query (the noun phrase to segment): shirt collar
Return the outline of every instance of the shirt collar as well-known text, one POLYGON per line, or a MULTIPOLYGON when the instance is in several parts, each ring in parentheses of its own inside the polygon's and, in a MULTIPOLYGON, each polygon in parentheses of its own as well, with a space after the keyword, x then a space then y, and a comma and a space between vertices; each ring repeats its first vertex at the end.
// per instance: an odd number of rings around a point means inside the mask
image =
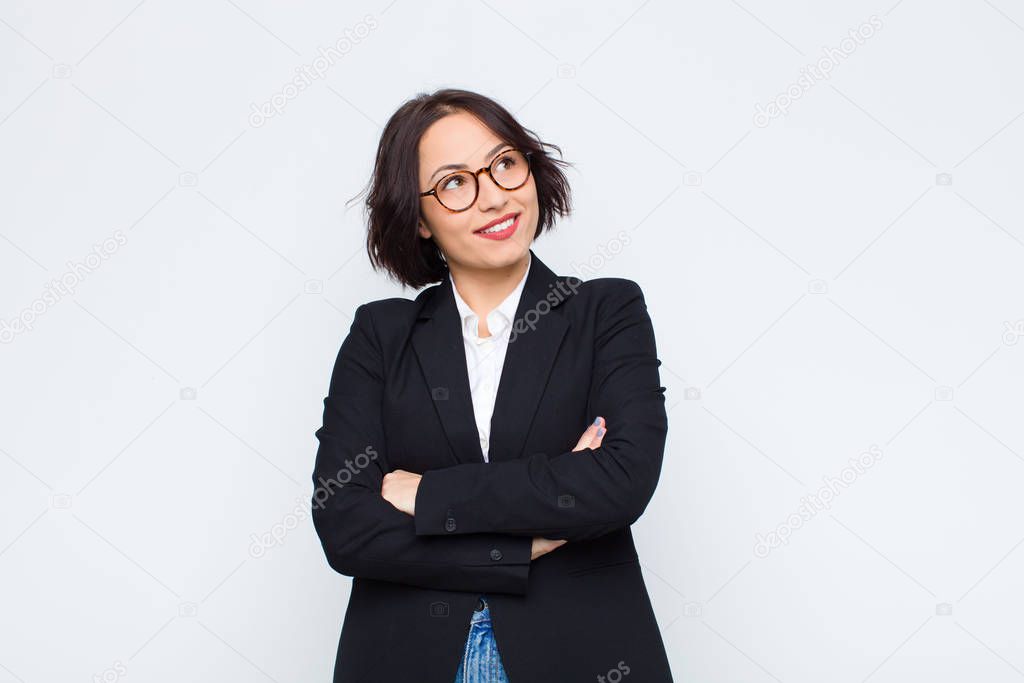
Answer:
MULTIPOLYGON (((530 254, 526 271, 514 290, 493 310, 487 316, 488 328, 492 336, 496 336, 509 328, 514 318, 532 263, 532 256, 530 254)), ((451 282, 457 308, 459 312, 464 334, 472 338, 478 338, 478 316, 463 299, 455 286, 450 271, 448 275, 451 282)))

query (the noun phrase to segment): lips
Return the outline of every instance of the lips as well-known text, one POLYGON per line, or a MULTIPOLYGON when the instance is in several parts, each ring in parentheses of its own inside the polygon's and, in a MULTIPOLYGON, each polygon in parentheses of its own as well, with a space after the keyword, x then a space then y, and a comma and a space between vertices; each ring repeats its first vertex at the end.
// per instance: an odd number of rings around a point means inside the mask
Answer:
MULTIPOLYGON (((521 216, 517 214, 508 214, 512 218, 511 222, 507 227, 489 232, 481 232, 487 228, 481 228, 473 233, 484 239, 494 241, 501 241, 508 240, 515 233, 518 228, 521 216)), ((497 221, 493 221, 488 225, 492 227, 500 224, 504 221, 508 221, 508 218, 504 218, 497 221)))
POLYGON ((473 232, 478 232, 494 226, 504 222, 509 219, 519 215, 515 213, 508 213, 503 216, 492 221, 480 227, 476 228, 473 232))
POLYGON ((478 233, 508 220, 519 215, 516 213, 509 213, 499 218, 494 220, 483 226, 474 231, 474 233, 478 233))

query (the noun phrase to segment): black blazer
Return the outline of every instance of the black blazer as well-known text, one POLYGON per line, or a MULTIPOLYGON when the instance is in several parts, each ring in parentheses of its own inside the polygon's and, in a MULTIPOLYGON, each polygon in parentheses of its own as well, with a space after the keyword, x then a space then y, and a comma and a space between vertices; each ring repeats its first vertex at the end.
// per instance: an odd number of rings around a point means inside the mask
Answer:
POLYGON ((453 683, 479 594, 488 595, 498 649, 511 683, 587 683, 624 678, 637 683, 671 682, 669 665, 629 528, 645 510, 659 478, 668 428, 652 324, 640 286, 628 279, 602 278, 586 281, 554 274, 531 250, 532 263, 516 314, 497 393, 488 462, 484 461, 474 420, 461 324, 449 278, 424 290, 414 300, 391 298, 360 305, 336 359, 318 437, 311 516, 330 567, 353 580, 336 659, 334 683, 453 683), (397 509, 381 497, 382 475, 396 468, 422 474, 413 518, 397 509), (582 432, 599 415, 609 428, 600 448, 571 452, 582 432), (531 563, 532 536, 569 540, 531 563))

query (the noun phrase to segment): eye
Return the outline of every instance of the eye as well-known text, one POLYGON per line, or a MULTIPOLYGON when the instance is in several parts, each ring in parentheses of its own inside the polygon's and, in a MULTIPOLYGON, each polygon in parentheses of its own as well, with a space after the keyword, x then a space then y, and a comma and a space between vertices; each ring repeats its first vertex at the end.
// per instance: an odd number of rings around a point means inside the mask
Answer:
POLYGON ((462 176, 458 174, 451 176, 444 181, 442 185, 442 190, 453 190, 463 186, 466 182, 462 176))
POLYGON ((516 160, 513 156, 509 155, 498 160, 497 164, 498 168, 502 170, 506 170, 516 165, 516 160))

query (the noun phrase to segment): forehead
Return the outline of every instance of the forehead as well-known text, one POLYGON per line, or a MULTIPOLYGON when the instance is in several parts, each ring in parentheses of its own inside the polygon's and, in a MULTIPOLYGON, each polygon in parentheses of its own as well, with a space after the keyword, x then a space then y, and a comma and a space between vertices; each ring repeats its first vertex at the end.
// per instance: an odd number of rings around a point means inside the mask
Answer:
POLYGON ((486 154, 502 140, 478 119, 470 114, 463 112, 457 112, 444 117, 435 122, 426 130, 419 143, 420 170, 430 176, 439 165, 462 163, 478 167, 487 163, 486 154))

